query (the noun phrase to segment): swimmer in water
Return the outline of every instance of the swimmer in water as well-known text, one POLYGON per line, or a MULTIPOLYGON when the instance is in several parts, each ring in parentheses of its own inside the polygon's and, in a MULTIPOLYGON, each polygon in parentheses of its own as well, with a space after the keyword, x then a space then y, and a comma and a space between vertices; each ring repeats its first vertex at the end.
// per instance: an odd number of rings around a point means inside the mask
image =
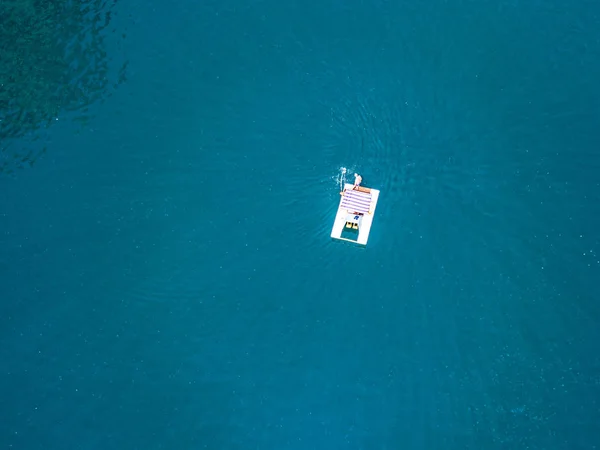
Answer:
POLYGON ((362 177, 359 174, 355 173, 354 176, 355 176, 354 187, 355 190, 358 189, 362 181, 362 177))

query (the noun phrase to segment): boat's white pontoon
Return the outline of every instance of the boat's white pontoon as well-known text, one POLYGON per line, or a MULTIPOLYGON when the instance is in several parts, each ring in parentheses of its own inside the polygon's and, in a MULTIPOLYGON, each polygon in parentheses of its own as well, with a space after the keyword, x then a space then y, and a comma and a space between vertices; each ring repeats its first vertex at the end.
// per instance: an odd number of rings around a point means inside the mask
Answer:
POLYGON ((367 188, 360 186, 356 187, 352 184, 346 183, 341 194, 341 198, 337 213, 331 234, 331 238, 343 240, 363 245, 367 244, 379 195, 379 190, 367 188))

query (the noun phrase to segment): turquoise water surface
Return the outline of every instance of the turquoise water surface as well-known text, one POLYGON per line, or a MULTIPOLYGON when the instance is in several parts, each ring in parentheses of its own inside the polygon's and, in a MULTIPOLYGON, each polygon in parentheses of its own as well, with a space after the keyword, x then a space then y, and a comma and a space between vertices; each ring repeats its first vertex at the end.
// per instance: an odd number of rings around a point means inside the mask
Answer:
POLYGON ((445 449, 596 449, 600 444, 600 213, 600 4, 589 1, 433 1, 217 2, 138 2, 115 4, 104 47, 111 68, 124 67, 113 93, 81 110, 62 111, 32 139, 31 134, 3 139, 4 172, 0 181, 0 359, 0 449, 445 449), (329 239, 339 198, 340 168, 363 175, 365 185, 382 190, 367 249, 329 239), (12 163, 20 149, 46 149, 31 167, 12 163))

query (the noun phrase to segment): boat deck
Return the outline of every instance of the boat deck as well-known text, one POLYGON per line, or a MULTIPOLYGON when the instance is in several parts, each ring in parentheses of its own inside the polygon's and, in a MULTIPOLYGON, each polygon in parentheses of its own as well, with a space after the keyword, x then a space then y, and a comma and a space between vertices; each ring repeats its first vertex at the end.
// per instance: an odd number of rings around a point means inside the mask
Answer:
POLYGON ((355 188, 353 184, 346 183, 344 187, 344 191, 341 194, 340 202, 331 234, 332 238, 351 242, 363 245, 367 244, 375 210, 377 203, 379 194, 379 190, 361 187, 355 188), (360 224, 358 227, 358 235, 356 239, 341 237, 348 222, 358 222, 358 219, 351 217, 356 215, 360 216, 360 224))

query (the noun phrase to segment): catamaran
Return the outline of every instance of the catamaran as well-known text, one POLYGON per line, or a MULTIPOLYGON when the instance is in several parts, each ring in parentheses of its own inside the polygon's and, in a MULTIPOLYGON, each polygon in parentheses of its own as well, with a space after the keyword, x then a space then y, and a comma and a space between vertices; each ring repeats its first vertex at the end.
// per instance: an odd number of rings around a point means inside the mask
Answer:
POLYGON ((341 197, 331 234, 331 238, 337 239, 363 245, 367 244, 380 191, 375 189, 360 186, 355 184, 345 183, 341 193, 341 197))

